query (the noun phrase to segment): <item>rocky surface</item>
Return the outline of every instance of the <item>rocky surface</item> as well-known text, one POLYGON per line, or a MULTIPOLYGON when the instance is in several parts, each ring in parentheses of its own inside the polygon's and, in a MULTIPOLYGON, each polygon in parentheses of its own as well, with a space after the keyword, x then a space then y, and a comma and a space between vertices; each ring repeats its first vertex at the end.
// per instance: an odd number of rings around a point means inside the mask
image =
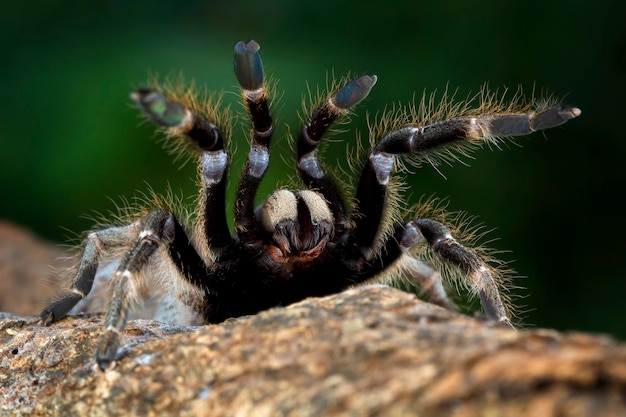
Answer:
POLYGON ((416 416, 626 416, 626 346, 606 337, 577 333, 564 334, 548 330, 510 330, 450 312, 419 300, 414 296, 388 287, 361 287, 328 297, 308 300, 217 325, 197 327, 178 327, 147 320, 132 320, 123 334, 116 367, 104 373, 95 368, 93 356, 102 326, 102 315, 71 316, 47 328, 38 324, 36 315, 58 286, 54 272, 48 265, 59 263, 60 250, 11 225, 0 223, 0 309, 11 313, 0 313, 0 416, 416 416))
POLYGON ((323 416, 406 416, 411 415, 446 416, 626 416, 626 347, 603 337, 580 334, 562 334, 546 330, 518 331, 493 327, 475 319, 454 314, 418 300, 412 295, 387 287, 362 287, 324 298, 313 299, 220 324, 195 328, 178 328, 147 320, 131 321, 123 336, 123 345, 115 368, 104 373, 94 368, 93 355, 103 319, 98 315, 68 318, 46 329, 32 320, 5 314, 0 324, 0 410, 4 415, 19 416, 323 416))

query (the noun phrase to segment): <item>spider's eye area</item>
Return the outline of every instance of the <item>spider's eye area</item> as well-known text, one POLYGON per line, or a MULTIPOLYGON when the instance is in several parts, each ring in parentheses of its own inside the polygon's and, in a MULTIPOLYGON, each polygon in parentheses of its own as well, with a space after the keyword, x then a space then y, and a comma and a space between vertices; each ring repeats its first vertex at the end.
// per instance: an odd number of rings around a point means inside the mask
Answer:
POLYGON ((367 97, 377 81, 377 76, 375 75, 370 76, 366 75, 349 82, 336 93, 333 100, 336 106, 342 109, 348 109, 354 106, 367 97))
POLYGON ((324 198, 318 193, 308 190, 294 192, 287 190, 277 190, 257 209, 256 215, 264 229, 271 234, 275 244, 280 248, 283 255, 287 256, 291 255, 300 256, 300 252, 316 250, 318 253, 332 235, 334 229, 333 216, 324 198))
POLYGON ((241 87, 246 90, 256 90, 262 87, 264 77, 260 55, 258 52, 260 48, 259 44, 252 39, 247 44, 241 41, 236 44, 234 48, 235 54, 234 67, 234 71, 238 82, 241 87))
POLYGON ((158 90, 145 88, 134 91, 130 94, 131 98, 143 113, 156 124, 167 127, 172 127, 181 125, 185 118, 187 111, 181 104, 171 101, 167 101, 163 95, 158 90))

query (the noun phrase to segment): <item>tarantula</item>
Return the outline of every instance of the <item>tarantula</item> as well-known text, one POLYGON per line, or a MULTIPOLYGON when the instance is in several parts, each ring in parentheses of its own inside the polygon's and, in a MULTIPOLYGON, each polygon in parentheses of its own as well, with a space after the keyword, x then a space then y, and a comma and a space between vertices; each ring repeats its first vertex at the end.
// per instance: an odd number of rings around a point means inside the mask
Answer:
POLYGON ((214 102, 202 103, 188 90, 182 94, 141 87, 130 96, 149 120, 162 127, 175 143, 193 146, 199 155, 200 192, 195 219, 189 220, 163 204, 127 224, 93 231, 86 236, 70 290, 41 312, 41 322, 47 325, 62 318, 91 291, 99 265, 111 255, 120 257, 112 279, 112 294, 96 356, 96 363, 103 371, 113 366, 132 300, 141 278, 159 277, 149 285, 162 285, 165 292, 161 310, 167 312, 181 304, 201 323, 215 323, 315 296, 328 295, 361 283, 379 281, 399 272, 425 291, 432 302, 451 309, 455 308, 445 292, 439 271, 432 262, 417 258, 415 248, 424 247, 437 258, 464 275, 480 301, 487 318, 505 325, 512 325, 498 285, 498 268, 490 265, 478 252, 459 243, 445 224, 429 217, 402 219, 391 198, 400 188, 390 181, 398 155, 433 155, 433 151, 465 151, 468 145, 496 142, 503 137, 523 135, 560 125, 580 115, 580 110, 554 101, 532 105, 523 103, 519 96, 511 105, 485 91, 478 99, 479 107, 470 110, 469 101, 456 104, 449 100, 438 106, 426 99, 418 106, 382 119, 362 166, 351 204, 347 204, 334 179, 328 176, 315 152, 330 127, 370 93, 378 78, 374 75, 365 75, 347 82, 321 101, 300 131, 295 142, 298 175, 307 188, 297 191, 278 189, 256 208, 253 201, 269 163, 269 146, 274 126, 269 110, 269 94, 256 41, 235 44, 234 70, 252 126, 249 154, 237 189, 234 210, 235 234, 228 227, 225 206, 228 160, 225 145, 228 138, 227 122, 219 116, 214 102))

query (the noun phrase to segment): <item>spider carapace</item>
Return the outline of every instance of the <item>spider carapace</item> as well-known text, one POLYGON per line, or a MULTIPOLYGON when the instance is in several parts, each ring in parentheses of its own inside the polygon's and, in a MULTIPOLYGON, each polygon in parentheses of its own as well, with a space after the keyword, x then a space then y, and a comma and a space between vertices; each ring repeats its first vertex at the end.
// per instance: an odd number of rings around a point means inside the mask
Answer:
POLYGON ((189 148, 197 155, 200 192, 194 215, 185 215, 169 204, 156 204, 127 222, 91 231, 84 240, 69 290, 41 313, 41 322, 47 325, 62 318, 91 292, 99 265, 115 260, 104 330, 96 352, 96 363, 104 371, 113 365, 132 302, 142 284, 160 288, 162 296, 154 317, 172 319, 172 311, 184 311, 193 322, 214 323, 314 296, 328 295, 365 282, 381 282, 400 275, 422 289, 432 302, 453 310, 439 273, 455 270, 478 296, 487 319, 510 326, 510 317, 497 260, 460 238, 452 227, 419 207, 401 211, 400 182, 391 172, 407 161, 417 165, 464 152, 479 144, 497 144, 502 138, 521 135, 558 126, 579 115, 580 110, 549 99, 530 103, 518 94, 508 102, 484 89, 474 98, 456 103, 445 95, 439 104, 425 95, 420 103, 386 113, 371 124, 370 147, 360 163, 349 163, 360 173, 349 202, 319 161, 316 150, 330 127, 368 96, 378 77, 367 75, 338 84, 332 93, 319 99, 295 139, 297 171, 305 189, 298 191, 278 189, 256 208, 254 203, 258 188, 269 163, 269 144, 275 126, 269 112, 269 91, 262 68, 258 42, 236 43, 234 70, 251 124, 250 151, 238 184, 234 209, 234 235, 228 227, 225 205, 228 159, 225 145, 231 129, 216 100, 197 98, 191 89, 142 87, 130 96, 148 119, 164 129, 170 143, 189 148))

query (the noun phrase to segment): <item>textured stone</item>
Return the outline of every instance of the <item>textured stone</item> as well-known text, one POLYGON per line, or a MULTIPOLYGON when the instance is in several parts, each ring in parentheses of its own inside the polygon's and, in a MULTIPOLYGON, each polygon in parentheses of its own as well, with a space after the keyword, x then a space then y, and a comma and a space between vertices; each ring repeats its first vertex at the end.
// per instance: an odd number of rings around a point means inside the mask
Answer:
POLYGON ((59 286, 58 276, 49 265, 63 267, 62 251, 13 225, 0 222, 0 310, 13 313, 0 313, 0 416, 361 416, 564 416, 626 416, 626 347, 606 337, 577 333, 564 334, 548 330, 512 330, 495 327, 475 319, 455 314, 419 300, 412 295, 386 287, 363 287, 215 325, 198 327, 178 327, 147 320, 132 320, 124 333, 116 368, 103 374, 94 365, 93 356, 102 326, 102 315, 71 316, 47 328, 39 325, 35 316, 59 286))
POLYGON ((547 330, 512 330, 494 327, 479 320, 455 314, 419 300, 412 295, 388 287, 362 287, 324 298, 308 299, 285 308, 276 308, 256 315, 198 328, 171 326, 148 320, 131 321, 124 333, 116 367, 104 374, 94 367, 93 355, 102 325, 101 315, 70 317, 50 327, 41 327, 35 318, 22 318, 11 315, 0 316, 0 413, 13 416, 292 416, 405 416, 413 415, 444 416, 626 416, 626 347, 605 337, 577 333, 563 334, 547 330))

